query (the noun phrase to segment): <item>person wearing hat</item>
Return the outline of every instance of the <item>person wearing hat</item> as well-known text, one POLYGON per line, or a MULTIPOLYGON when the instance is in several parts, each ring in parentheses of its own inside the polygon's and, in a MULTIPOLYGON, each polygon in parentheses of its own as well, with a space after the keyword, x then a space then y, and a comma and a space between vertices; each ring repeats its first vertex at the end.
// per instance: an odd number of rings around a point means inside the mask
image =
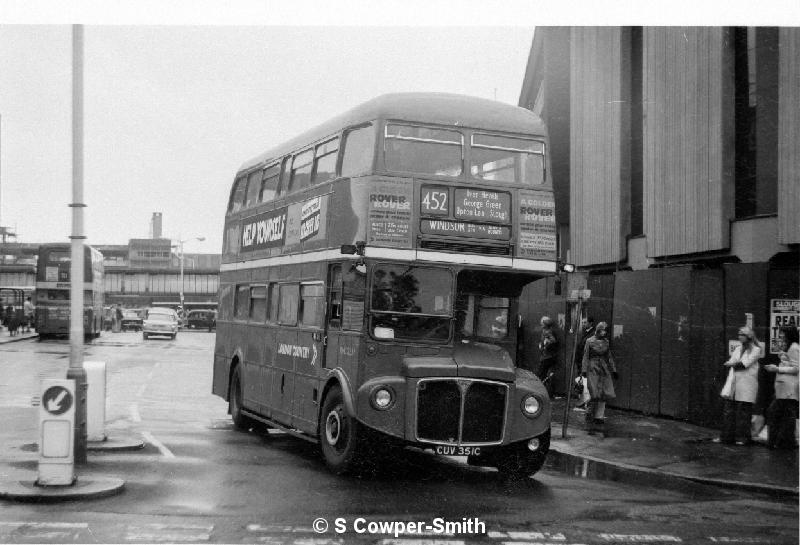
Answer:
POLYGON ((733 352, 730 358, 724 363, 725 367, 733 369, 729 373, 728 381, 721 394, 723 398, 722 428, 720 437, 714 441, 729 444, 745 445, 751 443, 751 423, 752 409, 758 393, 758 374, 759 370, 758 361, 762 356, 761 346, 750 327, 740 327, 738 334, 738 339, 740 343, 733 352))
POLYGON ((606 322, 600 322, 596 326, 594 334, 585 341, 581 369, 581 375, 587 378, 587 385, 590 397, 585 416, 589 433, 602 432, 605 424, 605 410, 606 402, 615 398, 615 392, 613 380, 619 378, 611 351, 607 334, 608 326, 606 322))

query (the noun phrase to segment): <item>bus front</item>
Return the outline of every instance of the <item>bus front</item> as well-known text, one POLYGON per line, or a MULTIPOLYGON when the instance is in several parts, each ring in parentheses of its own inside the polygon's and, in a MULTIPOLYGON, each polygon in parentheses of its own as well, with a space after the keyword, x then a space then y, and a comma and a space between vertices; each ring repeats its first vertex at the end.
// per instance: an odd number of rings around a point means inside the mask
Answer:
POLYGON ((354 214, 359 220, 354 247, 365 265, 365 300, 349 302, 345 293, 342 312, 355 314, 364 307, 365 338, 356 393, 358 420, 370 428, 442 454, 468 455, 471 463, 496 467, 505 473, 532 474, 543 464, 550 442, 550 402, 546 390, 533 373, 522 368, 518 351, 519 297, 525 284, 556 273, 556 236, 553 192, 546 178, 546 140, 543 130, 522 135, 480 128, 427 126, 423 123, 386 120, 381 126, 375 174, 350 180, 354 214))

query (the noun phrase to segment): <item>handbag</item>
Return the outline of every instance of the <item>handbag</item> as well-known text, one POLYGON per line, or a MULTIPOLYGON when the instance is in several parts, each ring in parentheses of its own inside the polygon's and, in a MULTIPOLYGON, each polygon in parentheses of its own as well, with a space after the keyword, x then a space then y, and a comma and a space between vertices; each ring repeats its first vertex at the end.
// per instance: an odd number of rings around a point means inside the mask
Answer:
POLYGON ((720 396, 725 399, 733 399, 734 388, 735 380, 735 373, 733 368, 731 367, 725 383, 720 393, 720 396))

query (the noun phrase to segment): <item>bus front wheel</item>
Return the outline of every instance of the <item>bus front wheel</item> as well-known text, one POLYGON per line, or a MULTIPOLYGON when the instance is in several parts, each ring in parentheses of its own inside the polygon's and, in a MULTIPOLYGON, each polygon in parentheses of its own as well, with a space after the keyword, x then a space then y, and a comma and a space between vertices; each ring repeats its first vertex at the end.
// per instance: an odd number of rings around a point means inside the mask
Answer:
POLYGON ((359 460, 359 425, 355 418, 348 415, 345 406, 341 387, 335 386, 328 393, 325 398, 320 417, 319 430, 321 450, 327 465, 335 474, 343 474, 353 469, 359 460))
POLYGON ((511 480, 523 480, 540 470, 544 463, 549 449, 550 441, 550 429, 538 436, 539 442, 539 448, 535 451, 530 451, 528 447, 528 441, 524 441, 503 447, 497 454, 496 466, 501 475, 505 478, 511 480))

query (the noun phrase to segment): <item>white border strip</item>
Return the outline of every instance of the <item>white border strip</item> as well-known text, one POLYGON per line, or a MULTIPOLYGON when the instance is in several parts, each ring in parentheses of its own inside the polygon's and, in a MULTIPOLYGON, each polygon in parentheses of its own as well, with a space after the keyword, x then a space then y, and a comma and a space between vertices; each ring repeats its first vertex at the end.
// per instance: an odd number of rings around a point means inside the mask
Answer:
MULTIPOLYGON (((514 270, 548 273, 556 273, 556 263, 552 261, 536 260, 496 256, 438 252, 392 248, 374 247, 368 247, 365 251, 365 257, 410 261, 424 261, 504 267, 514 270)), ((299 264, 340 259, 354 259, 358 256, 347 254, 341 254, 338 249, 281 256, 262 258, 249 261, 221 264, 220 272, 228 272, 274 266, 299 264)))

